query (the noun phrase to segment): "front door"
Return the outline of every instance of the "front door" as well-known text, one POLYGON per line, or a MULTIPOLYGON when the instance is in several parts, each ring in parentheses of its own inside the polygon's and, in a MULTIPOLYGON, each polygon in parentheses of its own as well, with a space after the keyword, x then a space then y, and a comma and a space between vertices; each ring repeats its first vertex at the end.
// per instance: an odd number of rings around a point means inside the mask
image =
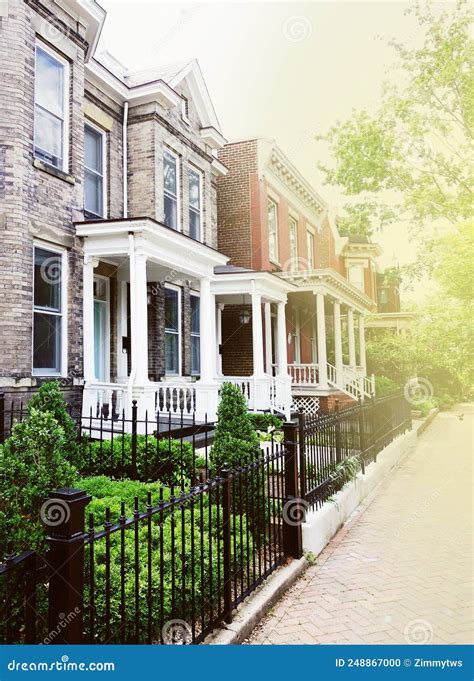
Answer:
POLYGON ((107 382, 110 380, 109 369, 109 356, 110 348, 109 325, 109 279, 98 275, 94 277, 94 357, 95 379, 101 382, 107 382))

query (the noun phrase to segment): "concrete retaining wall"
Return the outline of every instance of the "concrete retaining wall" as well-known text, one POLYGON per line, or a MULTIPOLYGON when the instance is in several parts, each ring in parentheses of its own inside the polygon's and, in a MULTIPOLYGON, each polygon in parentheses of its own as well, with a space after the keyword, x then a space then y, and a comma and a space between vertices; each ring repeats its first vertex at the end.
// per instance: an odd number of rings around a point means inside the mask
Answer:
POLYGON ((415 424, 413 430, 398 437, 377 456, 377 461, 368 465, 365 474, 359 473, 355 480, 350 483, 334 496, 334 501, 325 503, 320 509, 314 512, 308 510, 307 521, 303 526, 303 546, 305 551, 318 555, 361 503, 364 498, 368 496, 390 471, 415 444, 420 424, 415 424))

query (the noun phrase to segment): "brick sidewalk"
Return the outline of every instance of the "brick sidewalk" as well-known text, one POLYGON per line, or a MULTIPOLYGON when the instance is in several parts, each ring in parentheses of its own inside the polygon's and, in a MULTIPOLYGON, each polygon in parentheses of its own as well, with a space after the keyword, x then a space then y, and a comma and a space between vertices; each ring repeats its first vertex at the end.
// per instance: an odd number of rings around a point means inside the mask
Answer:
POLYGON ((448 413, 440 413, 419 440, 415 448, 362 505, 319 556, 315 565, 294 585, 253 633, 248 642, 254 644, 323 644, 473 643, 472 559, 472 407, 465 406, 448 413))

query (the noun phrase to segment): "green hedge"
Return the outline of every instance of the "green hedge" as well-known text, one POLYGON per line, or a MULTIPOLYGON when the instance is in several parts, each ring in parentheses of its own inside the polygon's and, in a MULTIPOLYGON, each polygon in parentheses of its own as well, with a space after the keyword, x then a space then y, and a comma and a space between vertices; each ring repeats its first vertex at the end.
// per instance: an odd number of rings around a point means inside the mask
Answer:
MULTIPOLYGON (((165 485, 180 485, 183 480, 187 481, 192 474, 193 460, 193 449, 191 443, 180 440, 163 438, 159 439, 153 436, 137 435, 137 455, 136 462, 138 479, 142 481, 159 481, 165 485)), ((113 437, 113 440, 89 441, 84 447, 82 469, 91 474, 104 475, 115 477, 132 477, 132 437, 129 433, 122 436, 113 437)))
MULTIPOLYGON (((219 510, 220 527, 218 536, 218 507, 213 503, 209 512, 209 495, 204 493, 202 508, 198 496, 194 505, 194 523, 189 502, 181 508, 155 515, 152 521, 151 544, 152 549, 151 570, 151 586, 152 640, 159 641, 162 621, 179 618, 191 624, 193 592, 196 606, 195 616, 197 616, 200 604, 204 604, 207 613, 218 605, 218 550, 222 590, 223 575, 222 550, 222 510, 219 510), (163 564, 160 560, 160 536, 163 536, 163 564), (201 544, 204 552, 204 568, 201 569, 201 544), (202 537, 200 530, 201 511, 203 528, 202 537), (172 550, 173 534, 175 543, 174 554, 172 550), (173 597, 173 576, 176 591, 173 597), (163 582, 163 599, 161 599, 161 586, 163 582), (182 540, 184 534, 184 552, 182 540), (192 548, 194 543, 194 561, 192 548)), ((95 496, 87 510, 93 513, 96 527, 101 528, 105 518, 105 508, 110 506, 112 522, 117 522, 120 512, 120 499, 125 501, 127 518, 133 514, 134 495, 139 496, 139 509, 145 510, 147 491, 152 492, 152 504, 156 506, 159 496, 159 484, 125 481, 113 482, 104 477, 92 477, 82 481, 82 487, 95 496)), ((122 577, 121 572, 121 532, 115 532, 110 539, 111 637, 107 642, 120 643, 121 618, 120 614, 122 577)), ((135 531, 133 527, 125 530, 124 553, 125 551, 124 574, 126 624, 124 629, 125 641, 133 641, 135 629, 135 531)), ((148 532, 146 520, 138 523, 139 627, 139 640, 146 641, 148 609, 148 532)), ((95 627, 97 642, 105 639, 105 574, 106 570, 105 551, 105 538, 94 542, 95 587, 94 592, 96 620, 95 627)), ((235 515, 231 521, 231 539, 232 564, 246 564, 253 551, 253 540, 250 532, 247 545, 247 522, 245 516, 235 515)), ((90 569, 90 551, 86 549, 86 578, 90 569)), ((86 585, 85 603, 89 604, 90 594, 86 585)), ((165 488, 164 499, 168 499, 170 492, 165 488)), ((86 629, 89 622, 86 615, 86 629)))

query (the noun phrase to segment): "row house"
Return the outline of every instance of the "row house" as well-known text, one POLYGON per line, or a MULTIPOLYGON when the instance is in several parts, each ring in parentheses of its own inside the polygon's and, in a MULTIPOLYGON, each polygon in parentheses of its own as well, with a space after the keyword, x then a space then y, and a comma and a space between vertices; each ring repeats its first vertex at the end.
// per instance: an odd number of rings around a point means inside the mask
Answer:
POLYGON ((115 417, 137 400, 140 417, 154 418, 164 410, 198 420, 215 418, 222 382, 231 381, 241 388, 252 410, 272 410, 288 416, 293 405, 329 409, 336 396, 350 399, 371 394, 373 387, 365 368, 364 315, 376 307, 375 261, 379 247, 363 239, 339 237, 335 219, 322 199, 274 144, 263 139, 228 144, 222 133, 200 69, 195 60, 132 73, 107 53, 97 54, 97 45, 106 14, 94 0, 9 0, 0 6, 0 61, 2 65, 0 137, 0 387, 21 394, 54 377, 60 379, 71 399, 82 402, 83 415, 115 417))
POLYGON ((140 417, 170 410, 186 417, 215 418, 223 372, 220 362, 221 309, 243 297, 253 311, 255 373, 231 378, 240 385, 253 409, 275 409, 288 414, 291 400, 285 357, 281 351, 279 375, 269 377, 259 370, 263 339, 260 311, 267 302, 278 308, 280 331, 284 336, 285 302, 292 284, 263 271, 240 281, 227 271, 229 257, 218 249, 217 180, 228 172, 216 152, 226 145, 200 69, 196 60, 132 74, 108 54, 96 55, 96 47, 106 14, 94 0, 9 0, 0 7, 0 59, 2 67, 0 138, 0 303, 1 329, 0 386, 7 390, 28 391, 54 376, 67 388, 71 399, 82 399, 84 415, 116 415, 137 399, 140 417))
MULTIPOLYGON (((268 376, 278 372, 275 361, 284 343, 294 402, 309 411, 332 409, 336 398, 343 401, 371 395, 374 390, 373 379, 367 377, 365 347, 365 316, 375 310, 377 298, 376 260, 381 248, 365 237, 340 237, 336 219, 325 202, 274 143, 265 139, 251 139, 227 145, 217 153, 229 172, 218 180, 218 248, 229 255, 237 276, 251 278, 253 272, 266 272, 290 285, 286 308, 285 330, 279 333, 275 306, 268 301, 264 306, 264 365, 257 368, 268 376)), ((256 373, 250 352, 251 329, 242 323, 238 304, 224 309, 221 354, 225 373, 256 373)))

